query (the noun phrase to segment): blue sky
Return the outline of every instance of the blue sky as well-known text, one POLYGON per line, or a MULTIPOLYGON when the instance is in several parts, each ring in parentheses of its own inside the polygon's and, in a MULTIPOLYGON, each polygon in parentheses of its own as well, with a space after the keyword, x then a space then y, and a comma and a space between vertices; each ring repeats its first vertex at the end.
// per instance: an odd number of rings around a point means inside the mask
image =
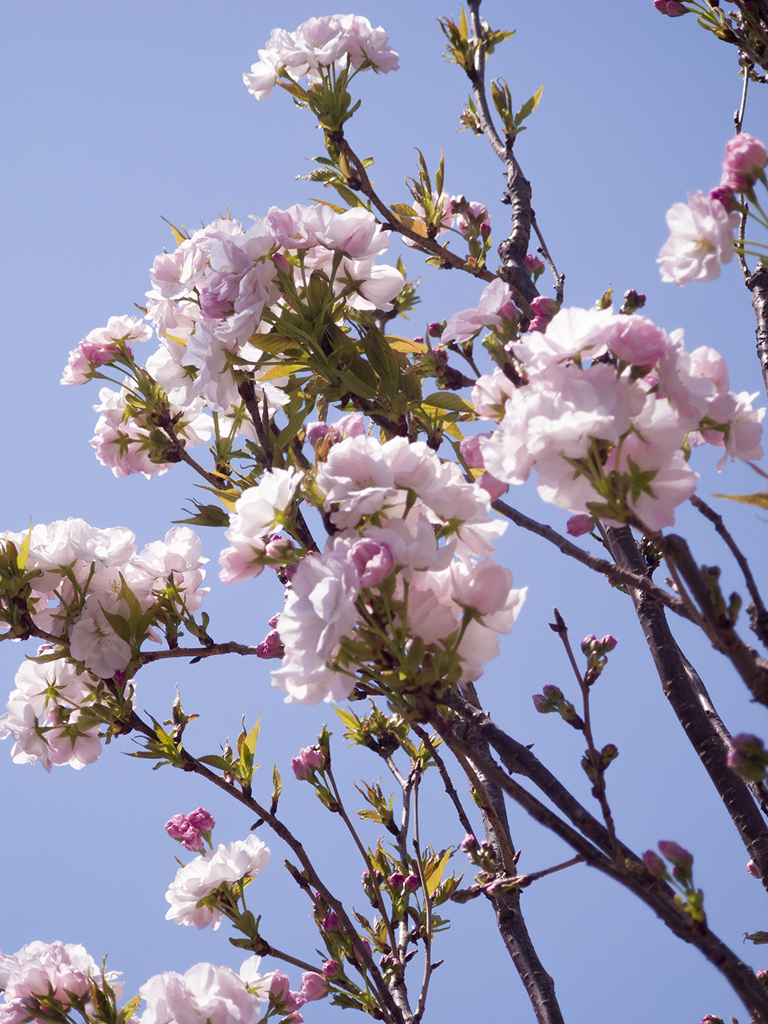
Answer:
MULTIPOLYGON (((318 188, 299 179, 323 144, 309 116, 280 91, 258 105, 240 81, 272 30, 330 11, 304 1, 33 2, 0 4, 4 236, 0 256, 4 317, 0 530, 77 515, 98 526, 127 525, 142 544, 163 536, 195 488, 181 466, 160 479, 118 481, 94 460, 90 446, 98 388, 64 389, 57 383, 68 353, 88 331, 142 302, 153 256, 174 243, 161 217, 193 227, 228 208, 238 219, 319 196, 318 188)), ((749 296, 733 263, 716 282, 679 289, 660 283, 655 259, 666 236, 664 211, 688 192, 715 186, 740 91, 733 53, 686 19, 662 19, 650 2, 507 4, 487 0, 482 9, 493 26, 518 29, 492 60, 489 73, 506 77, 518 106, 544 84, 543 99, 517 146, 543 232, 566 282, 566 304, 588 306, 612 283, 617 295, 632 287, 648 295, 647 314, 667 329, 685 327, 688 348, 709 344, 727 355, 734 391, 760 389, 749 296)), ((154 972, 185 969, 202 960, 239 965, 225 932, 199 932, 164 922, 164 892, 175 871, 175 848, 161 827, 172 814, 204 804, 215 814, 219 842, 245 837, 252 822, 195 779, 124 757, 132 744, 122 741, 82 772, 13 766, 7 749, 0 758, 0 818, 5 824, 0 873, 5 880, 0 946, 7 953, 36 938, 83 943, 97 960, 107 951, 131 995, 154 972)), ((595 698, 598 736, 621 750, 607 781, 621 834, 639 851, 671 838, 692 849, 714 931, 757 967, 767 966, 761 952, 741 945, 742 932, 766 927, 744 852, 666 705, 627 600, 510 525, 500 550, 529 599, 499 658, 481 679, 481 697, 509 730, 589 800, 578 735, 533 711, 530 697, 547 682, 569 686, 564 659, 547 624, 557 603, 575 638, 612 632, 620 641, 595 698)), ((698 1020, 706 1013, 741 1014, 737 1001, 697 952, 681 947, 647 911, 606 880, 582 867, 546 880, 524 894, 524 909, 547 970, 555 976, 566 1019, 698 1020)), ((457 14, 434 1, 362 3, 355 11, 384 26, 401 57, 399 73, 356 78, 363 104, 347 132, 358 153, 376 157, 373 177, 385 198, 403 202, 418 146, 433 168, 445 151, 447 188, 490 207, 495 241, 503 238, 502 167, 481 139, 455 131, 467 89, 460 72, 442 59, 437 15, 457 14)), ((201 713, 192 749, 209 753, 261 710, 264 791, 275 761, 286 779, 282 809, 340 892, 363 909, 359 865, 345 848, 335 820, 321 813, 308 788, 288 781, 290 757, 329 722, 341 760, 347 759, 333 708, 286 707, 269 685, 268 666, 240 659, 145 670, 139 681, 139 708, 166 718, 177 682, 187 709, 201 713)), ((489 906, 454 907, 425 1020, 458 1019, 469 1013, 532 1019, 522 988, 493 928, 489 906)), ((226 589, 215 576, 222 535, 204 535, 209 564, 211 631, 216 638, 258 642, 282 599, 277 583, 265 577, 226 589)), ((267 937, 311 960, 315 943, 306 907, 283 875, 279 845, 273 842, 274 865, 250 888, 267 937)), ((725 663, 684 628, 679 638, 733 731, 765 732, 764 722, 725 663)), ((406 251, 412 273, 423 275, 422 304, 397 332, 419 335, 427 324, 475 303, 480 290, 471 279, 432 270, 406 251)), ((569 856, 563 847, 510 808, 523 869, 536 870, 569 856)), ((750 470, 733 464, 718 478, 713 452, 696 454, 702 493, 760 489, 750 470)), ((707 527, 684 509, 677 525, 693 539, 700 562, 723 562, 726 588, 741 585, 707 527)), ((727 510, 733 530, 763 571, 764 524, 758 512, 733 506, 727 510)), ((436 785, 426 809, 435 846, 455 845, 462 838, 436 785)), ((540 503, 531 483, 509 496, 517 508, 562 529, 567 515, 540 503)), ((766 137, 766 95, 754 88, 744 128, 766 137)), ((349 754, 349 804, 358 807, 351 779, 379 777, 379 765, 349 754)), ((0 647, 0 667, 8 691, 25 650, 8 642, 0 647)), ((323 1024, 340 1012, 316 1003, 305 1018, 323 1024)))

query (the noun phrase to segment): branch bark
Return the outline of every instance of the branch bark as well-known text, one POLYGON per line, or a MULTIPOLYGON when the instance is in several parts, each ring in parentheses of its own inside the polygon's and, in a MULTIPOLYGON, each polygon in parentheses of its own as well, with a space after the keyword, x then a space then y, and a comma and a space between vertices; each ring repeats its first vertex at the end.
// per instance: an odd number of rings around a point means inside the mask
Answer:
MULTIPOLYGON (((726 766, 730 735, 717 714, 702 682, 680 650, 672 634, 661 606, 648 595, 633 589, 631 594, 636 612, 665 693, 688 738, 710 777, 748 852, 757 867, 764 886, 768 889, 768 828, 748 786, 726 766)), ((608 534, 616 562, 635 572, 642 570, 642 559, 629 527, 608 529, 608 534)))

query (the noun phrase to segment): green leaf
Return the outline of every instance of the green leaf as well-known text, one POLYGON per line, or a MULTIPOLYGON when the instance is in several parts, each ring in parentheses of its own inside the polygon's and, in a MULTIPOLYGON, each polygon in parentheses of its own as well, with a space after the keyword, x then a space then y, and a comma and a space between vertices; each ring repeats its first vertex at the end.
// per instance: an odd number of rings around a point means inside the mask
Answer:
POLYGON ((177 524, 187 524, 199 526, 216 527, 225 527, 229 525, 229 516, 219 506, 202 504, 193 499, 189 499, 199 511, 195 514, 188 518, 174 521, 173 522, 177 524))
POLYGON ((273 780, 273 790, 272 799, 273 803, 277 801, 282 791, 282 785, 281 778, 276 765, 274 765, 272 778, 273 780))
POLYGON ((452 855, 452 851, 450 848, 442 857, 426 875, 425 881, 426 883, 427 893, 431 896, 440 883, 445 869, 452 855))
POLYGON ((218 768, 223 771, 230 772, 232 771, 232 763, 228 761, 223 757, 219 755, 204 755, 206 756, 199 757, 198 760, 213 767, 218 768))
POLYGON ((346 726, 350 729, 357 729, 359 722, 354 714, 341 708, 335 707, 334 710, 346 726))
POLYGON ((268 381, 288 377, 300 372, 305 372, 308 368, 306 363, 294 363, 286 362, 270 368, 264 373, 256 378, 260 381, 268 381))
POLYGON ((404 203, 396 203, 391 204, 390 209, 398 215, 398 217, 417 218, 419 216, 413 207, 404 203))
POLYGON ((243 741, 242 748, 250 751, 252 756, 255 750, 258 739, 260 730, 260 713, 259 713, 256 724, 254 726, 248 733, 243 741))
POLYGON ((514 121, 515 128, 518 128, 521 123, 532 113, 533 113, 539 104, 543 91, 543 84, 536 93, 527 101, 523 105, 515 116, 514 121))
POLYGON ((462 412, 475 413, 474 404, 454 393, 442 392, 437 392, 423 399, 423 404, 455 412, 462 412))
POLYGON ((385 335, 386 340, 395 351, 403 353, 422 353, 429 350, 427 345, 417 340, 413 340, 395 335, 385 335))

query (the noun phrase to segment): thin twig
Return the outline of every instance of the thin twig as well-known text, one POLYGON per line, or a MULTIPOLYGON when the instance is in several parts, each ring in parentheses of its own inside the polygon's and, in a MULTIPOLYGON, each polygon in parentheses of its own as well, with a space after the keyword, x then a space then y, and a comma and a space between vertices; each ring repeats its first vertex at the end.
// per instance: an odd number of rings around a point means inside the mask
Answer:
POLYGON ((198 648, 176 648, 160 651, 150 651, 140 653, 136 661, 138 667, 157 661, 178 658, 190 658, 196 661, 209 657, 233 653, 241 655, 258 655, 258 647, 245 645, 232 641, 198 648))
POLYGON ((697 496, 693 495, 690 500, 694 507, 711 522, 732 553, 741 570, 757 613, 755 619, 760 628, 755 628, 755 622, 752 627, 764 644, 768 645, 768 614, 746 558, 737 545, 725 525, 722 517, 697 496))
POLYGON ((437 766, 447 794, 454 805, 460 822, 466 834, 474 835, 474 830, 462 805, 461 801, 449 775, 446 765, 438 753, 428 734, 419 725, 411 724, 412 731, 419 737, 437 766))

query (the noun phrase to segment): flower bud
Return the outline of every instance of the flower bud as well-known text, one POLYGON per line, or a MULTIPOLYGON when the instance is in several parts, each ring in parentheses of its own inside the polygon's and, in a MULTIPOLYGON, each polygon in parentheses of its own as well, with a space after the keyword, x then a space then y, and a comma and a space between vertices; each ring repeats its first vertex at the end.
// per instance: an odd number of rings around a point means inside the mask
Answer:
POLYGON ((322 972, 324 977, 328 978, 332 978, 338 975, 340 970, 339 964, 334 959, 329 959, 323 965, 322 972))
POLYGON ((329 430, 328 423, 318 421, 307 424, 305 428, 305 440, 314 447, 318 443, 323 440, 329 430))
POLYGON ((411 874, 404 879, 403 887, 406 892, 415 892, 420 886, 420 880, 415 874, 411 874))
POLYGON ((532 254, 527 254, 524 260, 524 267, 535 279, 544 271, 545 267, 543 260, 532 254))
POLYGON ((692 854, 673 841, 659 841, 657 845, 662 854, 674 865, 686 872, 690 872, 692 866, 693 860, 692 854))
POLYGON ((284 652, 284 648, 279 633, 276 629, 272 629, 261 643, 256 646, 256 656, 263 659, 278 658, 282 658, 284 652))
POLYGON ((587 514, 578 514, 569 518, 567 522, 567 533, 571 536, 578 537, 591 532, 594 526, 594 522, 593 517, 587 514))
POLYGON ((315 1001, 327 997, 329 986, 327 980, 323 975, 313 972, 306 972, 302 974, 301 994, 306 1001, 315 1001))
POLYGON ((399 872, 395 872, 389 876, 388 883, 393 889, 401 889, 405 881, 405 876, 399 872))
POLYGON ((215 826, 215 822, 209 812, 201 807, 200 807, 190 813, 187 817, 190 824, 201 833, 208 833, 212 831, 215 826))
POLYGON ((467 833, 461 844, 461 850, 470 856, 476 853, 478 849, 478 843, 476 837, 472 834, 467 833))
POLYGON ((300 749, 299 755, 291 759, 291 766, 295 776, 300 781, 306 780, 314 771, 322 769, 325 765, 325 758, 321 752, 317 747, 309 747, 300 749))
POLYGON ((751 858, 745 866, 746 871, 751 875, 758 878, 760 877, 759 872, 753 860, 751 858))
POLYGON ((768 162, 768 153, 762 141, 742 131, 727 142, 723 164, 723 176, 720 185, 735 191, 749 191, 759 178, 765 179, 763 170, 768 162))
POLYGON ((665 864, 655 851, 649 850, 642 855, 643 862, 650 874, 657 878, 662 879, 667 876, 667 872, 665 864))
POLYGON ((440 323, 434 322, 428 325, 428 333, 430 337, 440 338, 446 326, 445 322, 440 323))
POLYGON ((178 814, 173 816, 170 820, 165 823, 164 827, 168 835, 173 839, 179 842, 183 840, 190 826, 188 818, 182 814, 178 814))
POLYGON ((732 739, 733 745, 727 756, 727 765, 745 780, 758 782, 766 779, 766 769, 768 765, 768 754, 761 739, 751 734, 739 734, 732 739))
POLYGON ((325 916, 322 922, 322 929, 328 931, 341 931, 341 926, 340 921, 335 911, 329 911, 325 916))
POLYGON ((679 17, 689 12, 678 0, 653 0, 654 5, 659 12, 670 17, 679 17))
POLYGON ((719 186, 711 190, 709 198, 720 202, 725 208, 729 212, 733 211, 736 205, 736 199, 732 189, 724 186, 719 186))

